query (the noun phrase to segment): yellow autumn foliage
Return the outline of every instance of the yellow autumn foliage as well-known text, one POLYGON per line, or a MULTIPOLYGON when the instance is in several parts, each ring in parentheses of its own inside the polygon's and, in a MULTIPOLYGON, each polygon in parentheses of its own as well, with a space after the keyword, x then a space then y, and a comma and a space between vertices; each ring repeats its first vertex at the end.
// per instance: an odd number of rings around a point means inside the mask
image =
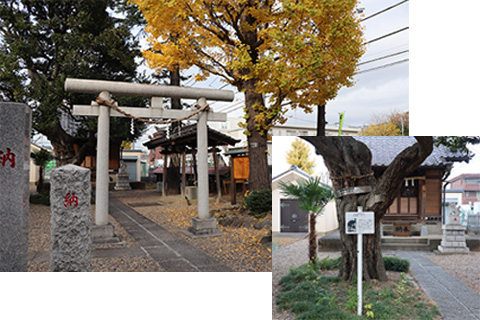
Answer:
POLYGON ((245 94, 245 121, 242 126, 248 139, 248 145, 262 146, 255 150, 249 150, 250 168, 249 186, 253 189, 269 188, 271 184, 266 154, 268 131, 274 124, 286 122, 285 114, 289 110, 299 108, 308 113, 313 111, 312 106, 322 105, 334 98, 341 87, 353 85, 353 76, 356 72, 357 64, 365 49, 360 17, 356 12, 358 0, 202 0, 128 0, 139 7, 147 23, 146 30, 150 47, 142 52, 151 68, 158 70, 197 67, 200 73, 195 80, 202 80, 211 75, 218 76, 245 94))
POLYGON ((269 107, 257 112, 265 113, 265 117, 254 118, 262 129, 283 118, 281 105, 283 101, 291 101, 290 108, 300 107, 311 112, 311 105, 320 105, 335 97, 340 87, 352 85, 357 62, 364 51, 362 32, 359 22, 360 17, 355 13, 357 0, 308 0, 304 1, 284 0, 280 1, 252 0, 233 1, 225 0, 195 1, 191 0, 131 0, 142 12, 148 24, 146 28, 151 48, 142 52, 152 69, 171 69, 177 66, 184 70, 196 65, 203 73, 196 79, 202 79, 211 74, 219 76, 242 91, 251 90, 270 98, 269 107), (253 79, 253 89, 245 83, 253 79))

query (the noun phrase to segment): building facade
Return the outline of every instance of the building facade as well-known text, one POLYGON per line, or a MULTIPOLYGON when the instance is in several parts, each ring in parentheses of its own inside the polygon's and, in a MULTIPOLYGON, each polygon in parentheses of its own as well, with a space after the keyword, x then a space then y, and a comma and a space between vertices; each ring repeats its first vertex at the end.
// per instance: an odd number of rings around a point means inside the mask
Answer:
POLYGON ((469 173, 465 174, 462 174, 447 181, 450 183, 450 189, 460 190, 463 194, 462 201, 461 205, 472 205, 476 202, 480 202, 480 174, 476 173, 469 173))

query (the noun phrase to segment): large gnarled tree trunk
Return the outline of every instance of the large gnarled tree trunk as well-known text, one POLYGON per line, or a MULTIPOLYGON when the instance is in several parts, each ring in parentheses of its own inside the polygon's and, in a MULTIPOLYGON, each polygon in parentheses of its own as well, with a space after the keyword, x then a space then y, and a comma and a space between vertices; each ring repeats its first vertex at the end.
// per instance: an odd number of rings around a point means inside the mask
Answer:
POLYGON ((351 137, 302 137, 315 146, 317 154, 322 156, 328 169, 335 191, 356 186, 372 186, 372 192, 365 194, 354 194, 336 198, 337 216, 339 225, 342 250, 342 264, 338 275, 347 281, 351 281, 356 274, 357 258, 357 237, 345 234, 345 211, 357 211, 357 206, 362 206, 364 211, 375 211, 375 235, 364 235, 363 248, 364 255, 363 264, 363 280, 377 279, 381 281, 387 280, 380 244, 381 239, 380 228, 380 222, 389 207, 400 192, 401 185, 405 177, 416 169, 433 151, 433 137, 416 137, 417 143, 399 153, 383 174, 378 180, 373 175, 371 160, 371 152, 367 146, 351 137))

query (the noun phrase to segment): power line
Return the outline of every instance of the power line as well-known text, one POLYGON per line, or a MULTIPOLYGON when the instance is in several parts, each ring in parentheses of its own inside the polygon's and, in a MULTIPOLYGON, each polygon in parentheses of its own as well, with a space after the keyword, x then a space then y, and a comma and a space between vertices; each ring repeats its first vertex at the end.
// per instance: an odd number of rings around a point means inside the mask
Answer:
POLYGON ((389 48, 390 49, 387 49, 375 52, 376 53, 371 53, 367 55, 364 57, 362 58, 372 58, 376 56, 380 56, 384 53, 390 51, 394 51, 394 49, 396 49, 410 45, 408 43, 404 43, 404 44, 389 48))
POLYGON ((358 65, 362 65, 373 62, 381 60, 395 56, 409 52, 409 50, 405 50, 403 51, 402 51, 388 55, 384 56, 374 59, 359 63, 358 65))
POLYGON ((404 3, 408 2, 408 0, 404 0, 396 4, 384 9, 369 16, 360 20, 362 22, 368 19, 378 15, 396 7, 404 3))
POLYGON ((369 44, 376 41, 383 39, 387 37, 398 33, 409 29, 409 27, 405 27, 403 28, 390 33, 374 39, 368 41, 362 44, 369 44))
POLYGON ((409 61, 408 57, 407 59, 402 60, 391 63, 376 67, 369 69, 363 70, 356 73, 358 74, 365 73, 367 72, 374 71, 376 70, 385 68, 399 64, 409 61))

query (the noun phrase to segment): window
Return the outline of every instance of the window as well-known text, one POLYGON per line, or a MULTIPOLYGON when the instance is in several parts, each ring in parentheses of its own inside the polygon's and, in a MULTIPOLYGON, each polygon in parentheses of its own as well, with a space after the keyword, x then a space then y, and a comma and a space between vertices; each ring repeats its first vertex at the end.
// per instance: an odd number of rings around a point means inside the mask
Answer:
POLYGON ((480 184, 480 178, 466 178, 465 181, 465 183, 470 184, 480 184))
POLYGON ((466 197, 469 198, 480 198, 480 192, 471 191, 467 191, 466 193, 466 197))
POLYGON ((286 136, 297 136, 296 131, 294 130, 286 130, 286 136))

